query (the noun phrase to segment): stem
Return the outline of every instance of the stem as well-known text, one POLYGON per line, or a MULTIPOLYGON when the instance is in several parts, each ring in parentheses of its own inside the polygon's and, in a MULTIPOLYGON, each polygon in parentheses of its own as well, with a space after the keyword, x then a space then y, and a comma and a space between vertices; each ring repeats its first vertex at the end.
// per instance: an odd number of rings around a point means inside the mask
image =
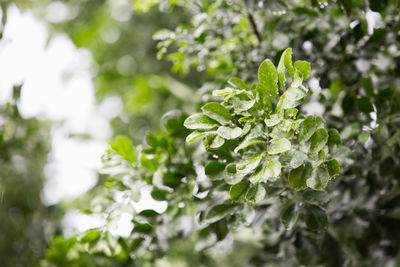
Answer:
POLYGON ((246 0, 244 0, 244 5, 246 10, 247 16, 249 20, 252 27, 253 31, 256 36, 258 40, 259 44, 261 44, 262 40, 262 38, 260 32, 259 32, 253 15, 251 11, 250 10, 251 6, 249 9, 246 2, 246 0))
POLYGON ((256 36, 258 40, 259 44, 261 44, 262 40, 262 38, 257 28, 257 27, 254 17, 250 11, 248 9, 247 11, 247 15, 252 27, 253 31, 256 36))

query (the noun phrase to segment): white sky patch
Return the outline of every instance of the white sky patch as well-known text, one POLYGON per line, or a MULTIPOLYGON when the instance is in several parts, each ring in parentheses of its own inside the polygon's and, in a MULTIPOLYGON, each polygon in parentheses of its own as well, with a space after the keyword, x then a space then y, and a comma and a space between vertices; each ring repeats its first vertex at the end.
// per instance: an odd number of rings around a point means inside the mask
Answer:
MULTIPOLYGON (((49 34, 45 23, 38 20, 29 11, 22 13, 13 5, 8 11, 8 19, 0 45, 0 104, 4 104, 10 97, 13 85, 23 83, 20 105, 21 114, 26 118, 35 117, 41 119, 57 121, 52 130, 52 150, 49 155, 49 162, 45 169, 45 173, 47 180, 43 192, 42 199, 45 204, 52 205, 62 200, 78 197, 94 186, 97 180, 97 171, 101 166, 100 158, 106 148, 106 141, 111 137, 112 131, 108 122, 110 116, 106 109, 113 108, 120 103, 114 99, 108 100, 102 105, 97 106, 96 102, 91 70, 93 65, 91 54, 86 50, 78 49, 66 35, 55 35, 46 46, 49 34), (78 134, 90 134, 93 138, 89 140, 83 140, 70 136, 78 134)), ((110 113, 115 116, 122 112, 121 107, 110 113)))

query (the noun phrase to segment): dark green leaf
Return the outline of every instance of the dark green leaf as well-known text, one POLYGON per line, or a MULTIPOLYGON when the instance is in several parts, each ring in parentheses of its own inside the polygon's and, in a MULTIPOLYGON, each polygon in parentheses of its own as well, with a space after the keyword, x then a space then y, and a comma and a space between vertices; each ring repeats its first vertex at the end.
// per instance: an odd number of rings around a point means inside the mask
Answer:
POLYGON ((235 201, 244 202, 247 191, 249 187, 249 183, 247 181, 243 181, 243 182, 238 183, 231 186, 229 193, 232 200, 235 201))
POLYGON ((312 134, 311 141, 310 152, 312 153, 316 153, 320 151, 324 147, 328 140, 328 133, 324 128, 320 128, 318 129, 317 129, 313 135, 312 134))
POLYGON ((314 231, 321 230, 326 230, 328 227, 328 219, 326 213, 323 209, 318 206, 314 205, 308 205, 306 206, 305 221, 308 228, 314 231))
POLYGON ((256 185, 250 187, 247 192, 246 196, 246 200, 251 202, 253 204, 257 203, 263 200, 264 200, 266 193, 265 187, 260 184, 256 184, 256 185))
POLYGON ((298 208, 295 202, 285 208, 284 209, 282 213, 280 218, 281 222, 284 226, 286 230, 290 230, 293 228, 297 221, 299 214, 298 208))
MULTIPOLYGON (((223 173, 222 172, 225 168, 225 164, 221 163, 217 161, 211 161, 205 165, 205 174, 209 176, 213 176, 219 174, 223 173)), ((221 177, 222 179, 222 174, 221 177)))
POLYGON ((224 218, 229 215, 234 213, 235 209, 235 207, 234 205, 222 204, 221 204, 213 206, 207 213, 206 216, 206 222, 209 224, 211 224, 216 222, 224 218))
POLYGON ((307 184, 306 181, 311 177, 313 169, 310 163, 301 166, 295 169, 291 170, 288 180, 289 180, 289 184, 296 190, 298 191, 303 190, 307 188, 307 184))

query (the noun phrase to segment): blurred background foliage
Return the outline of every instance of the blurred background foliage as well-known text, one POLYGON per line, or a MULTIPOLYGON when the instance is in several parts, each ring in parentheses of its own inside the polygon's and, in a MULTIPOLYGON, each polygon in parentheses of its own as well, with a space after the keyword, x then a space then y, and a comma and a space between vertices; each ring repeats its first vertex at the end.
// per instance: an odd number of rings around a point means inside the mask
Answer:
MULTIPOLYGON (((161 140, 163 136, 176 147, 183 146, 160 122, 163 114, 174 108, 190 113, 198 108, 198 104, 210 100, 210 90, 224 87, 229 77, 236 76, 248 82, 255 82, 258 66, 263 59, 270 58, 277 63, 285 47, 292 47, 295 58, 311 61, 312 69, 308 84, 313 92, 302 112, 323 115, 329 127, 338 129, 345 144, 348 161, 342 168, 341 176, 329 186, 322 205, 328 214, 330 225, 328 231, 317 233, 306 230, 279 232, 272 226, 258 228, 257 235, 244 231, 232 234, 225 225, 218 223, 196 232, 179 229, 180 221, 194 213, 189 204, 193 199, 185 200, 186 208, 176 212, 180 199, 169 199, 167 212, 153 221, 164 230, 156 233, 150 250, 146 250, 146 243, 133 233, 134 238, 123 238, 93 231, 68 239, 57 237, 51 241, 44 264, 60 266, 129 266, 133 265, 184 266, 273 266, 323 265, 330 266, 397 266, 400 262, 399 240, 400 206, 399 172, 400 168, 400 0, 339 0, 335 1, 315 0, 272 1, 265 0, 225 1, 170 0, 98 1, 84 0, 46 1, 1 1, 3 26, 7 21, 6 10, 10 4, 33 11, 47 22, 53 33, 65 32, 77 46, 90 50, 95 63, 93 67, 96 96, 99 102, 110 96, 118 96, 122 100, 124 114, 110 121, 115 135, 127 135, 135 145, 142 143, 146 132, 153 130, 161 140), (47 15, 51 5, 55 8, 67 8, 70 16, 60 21, 47 15), (167 249, 161 236, 169 231, 167 249), (232 240, 224 247, 223 240, 232 240)), ((44 207, 39 198, 43 180, 43 170, 48 150, 49 125, 34 119, 25 120, 19 116, 16 96, 13 101, 1 108, 1 116, 5 122, 1 124, 1 200, 0 260, 7 266, 30 265, 38 262, 54 233, 62 233, 57 223, 61 215, 52 215, 52 208, 44 207), (46 232, 46 225, 54 225, 46 232)), ((78 206, 85 208, 93 195, 107 196, 109 192, 103 186, 107 176, 103 175, 98 184, 78 206)), ((264 207, 258 211, 267 213, 274 219, 279 212, 264 207)), ((182 183, 174 189, 177 196, 189 185, 182 183)), ((199 205, 210 205, 205 198, 199 205)), ((189 152, 176 153, 178 158, 189 152)))

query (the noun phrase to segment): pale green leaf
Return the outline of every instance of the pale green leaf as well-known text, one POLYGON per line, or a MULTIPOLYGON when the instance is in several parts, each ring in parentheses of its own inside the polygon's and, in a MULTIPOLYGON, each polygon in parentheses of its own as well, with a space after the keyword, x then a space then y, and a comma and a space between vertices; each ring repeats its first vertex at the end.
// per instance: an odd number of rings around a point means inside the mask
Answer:
POLYGON ((358 140, 361 144, 365 144, 368 139, 369 139, 371 131, 369 129, 368 131, 364 131, 359 134, 358 136, 358 140))
POLYGON ((224 175, 224 179, 227 184, 235 184, 239 182, 243 179, 245 175, 243 174, 237 173, 236 166, 236 164, 235 163, 229 163, 225 168, 223 175, 224 175))
POLYGON ((298 72, 300 76, 303 81, 306 80, 309 75, 311 70, 311 66, 309 62, 303 61, 297 61, 294 63, 294 67, 298 72))
POLYGON ((318 128, 322 128, 325 123, 325 122, 321 117, 317 116, 314 116, 310 115, 312 116, 307 116, 301 124, 299 129, 299 133, 298 138, 299 138, 299 142, 304 142, 308 141, 318 128))
POLYGON ((274 65, 269 59, 267 59, 263 61, 258 70, 258 78, 261 85, 264 86, 269 94, 276 99, 278 99, 278 75, 274 65))
POLYGON ((329 173, 327 169, 323 167, 319 166, 313 170, 311 177, 307 179, 306 183, 308 187, 314 190, 321 191, 325 189, 328 184, 329 180, 329 173))
POLYGON ((266 119, 264 120, 266 125, 269 127, 275 126, 276 125, 283 120, 282 119, 282 118, 277 115, 279 114, 272 114, 269 119, 266 119))
POLYGON ((285 68, 291 76, 294 77, 295 71, 292 65, 292 50, 291 48, 287 48, 282 54, 277 69, 279 82, 284 90, 285 88, 286 77, 285 68))
POLYGON ((291 149, 291 144, 289 140, 285 138, 280 138, 276 139, 272 139, 270 142, 270 146, 268 152, 271 155, 276 154, 283 153, 291 149))
POLYGON ((220 147, 224 144, 225 140, 221 137, 215 133, 207 133, 204 139, 203 140, 203 145, 208 149, 216 149, 220 147))
POLYGON ((263 185, 259 184, 256 185, 251 187, 250 187, 247 192, 246 196, 246 200, 251 202, 253 204, 257 203, 265 199, 266 191, 263 185))
POLYGON ((217 131, 217 134, 225 139, 235 139, 242 135, 242 129, 238 127, 231 128, 231 127, 224 126, 220 126, 217 131))
POLYGON ((193 132, 189 134, 186 138, 186 142, 188 143, 192 143, 194 141, 198 138, 204 135, 205 133, 206 132, 193 131, 193 132))
POLYGON ((184 126, 189 129, 194 129, 209 130, 219 126, 221 125, 216 121, 203 114, 194 114, 190 116, 184 121, 184 126))
POLYGON ((250 173, 252 171, 257 168, 260 162, 264 155, 264 153, 257 153, 251 157, 236 164, 237 173, 246 174, 250 173))
POLYGON ((233 103, 235 112, 239 113, 245 111, 246 111, 253 107, 255 103, 255 100, 253 99, 245 99, 235 98, 233 103))
POLYGON ((206 104, 201 108, 204 114, 208 116, 210 118, 215 120, 222 124, 226 124, 230 122, 232 118, 230 113, 224 106, 219 103, 215 102, 210 102, 206 104))
POLYGON ((235 148, 234 152, 236 153, 241 150, 255 144, 265 143, 265 141, 259 140, 259 139, 248 136, 246 136, 240 144, 235 148))
POLYGON ((131 162, 137 161, 136 160, 136 153, 131 142, 127 137, 123 136, 117 136, 115 140, 115 141, 108 142, 111 148, 125 159, 131 162))
POLYGON ((242 79, 235 77, 233 77, 229 79, 228 82, 231 86, 238 89, 247 90, 248 88, 245 82, 241 80, 242 79))

